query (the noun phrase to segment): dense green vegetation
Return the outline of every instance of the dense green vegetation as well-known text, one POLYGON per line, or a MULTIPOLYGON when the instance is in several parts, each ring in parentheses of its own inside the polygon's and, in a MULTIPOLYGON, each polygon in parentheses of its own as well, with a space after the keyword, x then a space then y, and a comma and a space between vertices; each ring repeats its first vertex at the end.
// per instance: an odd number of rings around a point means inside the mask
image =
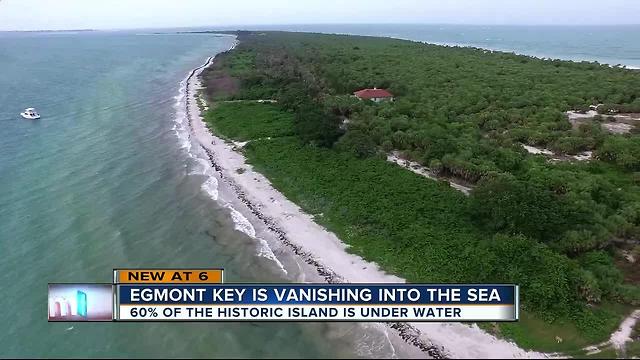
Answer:
POLYGON ((636 358, 640 356, 640 340, 635 339, 637 340, 633 342, 628 344, 626 350, 626 356, 629 358, 636 358))
POLYGON ((622 308, 601 305, 610 302, 637 305, 640 301, 638 284, 628 283, 613 262, 620 244, 640 241, 640 144, 638 135, 611 135, 596 120, 573 127, 563 112, 571 109, 586 110, 590 104, 606 103, 608 108, 621 109, 640 106, 640 73, 588 63, 550 61, 477 49, 435 46, 390 39, 291 33, 240 34, 241 46, 221 56, 204 75, 207 92, 212 99, 276 99, 278 105, 234 103, 221 105, 210 113, 207 121, 226 136, 239 139, 273 138, 253 141, 245 148, 248 157, 280 190, 310 213, 349 244, 355 252, 414 282, 512 282, 520 284, 524 309, 533 321, 502 326, 504 334, 527 346, 548 349, 536 336, 553 336, 552 331, 577 330, 572 343, 578 346, 606 338, 619 319, 622 308), (447 184, 428 180, 384 161, 384 153, 395 149, 405 156, 441 172, 477 185, 469 198, 451 189, 447 184), (597 158, 588 162, 550 162, 542 156, 528 155, 520 143, 547 147, 569 155, 585 150, 593 150, 597 158), (359 101, 348 95, 356 89, 375 86, 389 88, 397 97, 396 102, 377 104, 359 101), (540 319, 551 331, 530 331, 540 319), (226 89, 230 78, 240 86, 226 89))
POLYGON ((275 186, 311 214, 323 214, 319 220, 332 229, 358 253, 381 264, 385 269, 403 275, 411 282, 484 282, 489 281, 508 282, 516 279, 528 291, 521 293, 528 309, 541 312, 568 311, 568 305, 574 305, 564 289, 574 288, 578 269, 567 259, 554 253, 547 247, 521 236, 492 235, 478 231, 468 219, 465 196, 442 183, 427 180, 417 175, 375 158, 359 159, 348 153, 306 146, 294 138, 282 138, 277 140, 252 142, 246 146, 246 153, 251 162, 271 179, 275 186))
MULTIPOLYGON (((209 121, 212 124, 215 131, 233 139, 242 141, 270 137, 278 137, 292 135, 293 119, 292 114, 282 112, 277 106, 270 104, 263 104, 255 102, 228 102, 215 104, 216 108, 215 115, 215 122, 209 121)), ((207 120, 213 116, 213 113, 206 114, 207 120)))
POLYGON ((576 320, 560 319, 550 324, 527 312, 522 313, 518 323, 501 324, 500 334, 514 340, 521 346, 547 352, 555 352, 560 351, 567 355, 574 357, 582 357, 586 353, 583 349, 588 346, 600 343, 609 338, 612 332, 616 330, 622 318, 622 313, 626 314, 628 309, 623 305, 606 303, 589 313, 585 313, 576 320), (563 341, 558 343, 555 336, 560 337, 563 341))

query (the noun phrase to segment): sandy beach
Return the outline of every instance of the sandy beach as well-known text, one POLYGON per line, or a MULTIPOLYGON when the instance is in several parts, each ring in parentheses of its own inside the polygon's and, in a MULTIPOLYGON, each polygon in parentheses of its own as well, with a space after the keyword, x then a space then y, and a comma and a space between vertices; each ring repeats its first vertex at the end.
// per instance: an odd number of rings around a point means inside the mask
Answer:
MULTIPOLYGON (((221 139, 210 132, 202 119, 198 105, 199 73, 212 62, 211 57, 205 65, 194 70, 187 80, 186 103, 192 141, 200 146, 208 156, 220 182, 220 191, 226 191, 236 196, 234 208, 245 216, 257 230, 262 229, 280 244, 281 248, 273 251, 277 254, 287 252, 297 258, 298 262, 315 274, 299 277, 297 281, 314 281, 318 279, 332 283, 351 282, 386 283, 405 283, 404 279, 384 272, 377 265, 347 252, 348 246, 333 234, 314 222, 312 218, 272 186, 268 179, 254 170, 234 144, 221 139)), ((395 330, 388 333, 421 351, 416 352, 416 357, 495 358, 540 358, 548 355, 523 350, 512 343, 495 337, 474 326, 452 323, 392 323, 385 326, 395 330)))

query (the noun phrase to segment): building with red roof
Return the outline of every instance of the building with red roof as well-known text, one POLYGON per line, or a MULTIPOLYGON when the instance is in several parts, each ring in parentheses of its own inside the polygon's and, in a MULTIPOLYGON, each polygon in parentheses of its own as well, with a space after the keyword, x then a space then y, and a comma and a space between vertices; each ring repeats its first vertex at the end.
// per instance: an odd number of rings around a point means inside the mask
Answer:
POLYGON ((379 89, 374 87, 373 89, 364 89, 354 92, 354 95, 358 98, 362 100, 370 100, 375 102, 388 101, 393 101, 393 95, 388 91, 384 89, 379 89))

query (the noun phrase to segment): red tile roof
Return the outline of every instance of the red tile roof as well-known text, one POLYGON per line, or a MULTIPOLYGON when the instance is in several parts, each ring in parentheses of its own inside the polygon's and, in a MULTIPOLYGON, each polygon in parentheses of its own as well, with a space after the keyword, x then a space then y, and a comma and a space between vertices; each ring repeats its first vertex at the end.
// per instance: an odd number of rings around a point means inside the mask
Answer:
POLYGON ((379 89, 375 88, 373 89, 365 89, 354 92, 354 95, 362 99, 383 98, 385 98, 394 97, 391 93, 384 89, 379 89))

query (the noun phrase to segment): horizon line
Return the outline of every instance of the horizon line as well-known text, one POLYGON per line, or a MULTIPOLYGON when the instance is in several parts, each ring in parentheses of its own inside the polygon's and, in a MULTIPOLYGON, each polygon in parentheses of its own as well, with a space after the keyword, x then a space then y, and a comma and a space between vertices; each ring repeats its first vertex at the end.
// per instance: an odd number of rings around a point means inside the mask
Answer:
POLYGON ((63 32, 86 31, 115 31, 138 30, 161 29, 178 29, 201 28, 211 28, 215 30, 217 28, 237 28, 234 30, 243 30, 242 27, 256 27, 265 26, 269 27, 278 26, 314 26, 359 25, 405 25, 414 26, 418 25, 425 26, 474 26, 489 27, 493 26, 498 27, 611 27, 640 26, 640 23, 599 24, 550 24, 542 23, 520 24, 508 24, 464 23, 427 23, 409 22, 405 23, 393 22, 373 22, 335 23, 325 23, 319 22, 317 23, 280 23, 258 24, 208 25, 172 26, 129 27, 115 28, 79 28, 57 29, 34 29, 30 30, 24 29, 4 30, 0 30, 0 32, 63 32))

